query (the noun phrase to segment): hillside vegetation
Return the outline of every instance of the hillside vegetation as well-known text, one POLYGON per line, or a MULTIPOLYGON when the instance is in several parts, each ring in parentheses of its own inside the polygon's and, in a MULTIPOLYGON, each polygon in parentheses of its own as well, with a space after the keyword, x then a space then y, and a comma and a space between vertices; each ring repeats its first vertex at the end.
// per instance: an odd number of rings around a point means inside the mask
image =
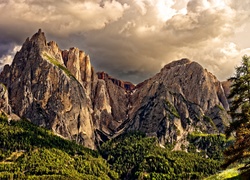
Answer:
MULTIPOLYGON (((50 131, 34 125, 27 120, 13 121, 8 122, 6 116, 0 115, 0 179, 94 179, 200 179, 215 174, 220 170, 221 162, 221 155, 216 154, 216 157, 205 158, 204 152, 198 153, 194 151, 189 153, 182 151, 172 151, 170 147, 164 148, 159 146, 156 138, 146 137, 145 134, 137 132, 131 132, 120 136, 103 144, 98 151, 93 151, 75 143, 61 138, 55 135, 50 131)), ((213 149, 217 150, 227 143, 218 138, 224 136, 218 136, 210 142, 206 141, 208 136, 200 135, 206 138, 205 142, 202 138, 198 141, 194 135, 190 135, 189 139, 196 143, 190 143, 193 149, 200 148, 200 143, 205 146, 208 143, 213 143, 213 149)))
POLYGON ((193 153, 187 153, 183 151, 171 151, 171 149, 165 148, 160 147, 157 142, 156 138, 147 137, 143 134, 139 133, 129 133, 131 134, 124 135, 103 144, 101 149, 101 153, 106 160, 111 164, 113 169, 119 174, 122 179, 186 179, 200 179, 209 175, 214 174, 220 169, 221 162, 213 159, 205 158, 202 155, 193 153))
POLYGON ((52 134, 52 132, 36 126, 25 120, 7 122, 7 118, 1 115, 0 120, 0 179, 75 179, 118 179, 118 174, 110 169, 106 161, 95 151, 90 150, 82 146, 59 137, 52 134))

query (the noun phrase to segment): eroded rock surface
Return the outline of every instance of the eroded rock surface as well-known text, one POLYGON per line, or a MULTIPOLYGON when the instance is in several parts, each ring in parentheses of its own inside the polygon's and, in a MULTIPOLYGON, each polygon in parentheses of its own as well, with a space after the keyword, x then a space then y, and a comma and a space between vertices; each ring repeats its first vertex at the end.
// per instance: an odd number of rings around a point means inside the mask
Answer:
POLYGON ((9 104, 8 94, 8 90, 6 86, 4 84, 0 84, 0 110, 1 110, 6 113, 9 114, 11 113, 11 108, 9 104))
POLYGON ((93 149, 102 142, 128 131, 136 130, 145 132, 148 136, 157 136, 162 146, 167 142, 177 142, 176 149, 179 144, 184 142, 189 132, 198 131, 209 133, 222 133, 229 122, 226 112, 229 106, 226 96, 228 89, 227 84, 219 82, 215 77, 200 65, 187 59, 182 59, 168 64, 157 74, 151 78, 135 86, 131 83, 116 79, 103 72, 95 73, 90 61, 90 57, 84 52, 75 47, 68 50, 61 50, 54 41, 47 42, 44 33, 39 30, 31 39, 27 39, 20 50, 16 55, 11 66, 6 65, 0 76, 0 106, 7 111, 12 111, 21 117, 27 118, 34 123, 52 130, 56 134, 75 141, 93 149))
POLYGON ((129 112, 130 121, 129 130, 137 130, 145 132, 149 135, 153 136, 157 136, 162 144, 169 142, 182 141, 190 131, 199 131, 209 133, 219 133, 224 132, 226 126, 229 122, 228 117, 226 112, 229 107, 222 85, 214 76, 197 63, 186 59, 172 62, 163 68, 160 73, 138 85, 131 97, 132 108, 129 112))
POLYGON ((51 129, 56 133, 68 139, 74 140, 88 147, 93 148, 95 147, 94 142, 94 129, 92 119, 92 114, 91 103, 88 98, 86 90, 70 71, 65 67, 61 51, 54 42, 47 43, 43 32, 39 30, 31 39, 27 39, 23 45, 22 48, 16 55, 11 66, 5 66, 0 78, 1 82, 6 85, 9 90, 9 98, 11 102, 12 110, 21 117, 29 118, 32 123, 51 129))

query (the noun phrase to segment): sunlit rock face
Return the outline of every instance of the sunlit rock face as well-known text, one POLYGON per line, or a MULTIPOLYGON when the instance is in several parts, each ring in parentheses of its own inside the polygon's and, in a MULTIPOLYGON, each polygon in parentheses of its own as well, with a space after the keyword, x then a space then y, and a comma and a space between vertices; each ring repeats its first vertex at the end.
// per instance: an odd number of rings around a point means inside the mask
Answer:
POLYGON ((91 103, 88 98, 86 91, 81 84, 66 67, 63 60, 61 51, 54 42, 47 43, 43 32, 39 30, 31 39, 27 39, 23 45, 22 48, 16 55, 11 66, 6 66, 1 74, 0 81, 7 86, 9 93, 9 99, 11 102, 12 111, 22 117, 28 118, 32 122, 38 125, 51 129, 56 133, 68 139, 74 140, 88 147, 93 148, 95 147, 94 142, 94 128, 92 120, 92 114, 91 103))
POLYGON ((132 106, 129 112, 129 117, 131 120, 129 123, 129 130, 137 130, 145 132, 149 135, 157 136, 162 144, 168 142, 183 141, 189 132, 198 131, 209 133, 219 133, 224 132, 226 126, 229 122, 226 111, 229 107, 222 85, 215 77, 200 65, 187 59, 180 59, 182 60, 175 61, 165 66, 160 73, 138 85, 135 90, 130 99, 132 106))
POLYGON ((149 136, 156 136, 163 145, 167 142, 176 142, 176 148, 184 142, 189 132, 198 131, 209 133, 222 133, 229 122, 226 111, 229 107, 225 92, 228 86, 218 81, 215 76, 210 73, 200 65, 187 59, 178 60, 166 65, 158 74, 136 86, 129 82, 119 80, 110 76, 106 72, 95 73, 90 61, 90 57, 84 52, 75 47, 68 50, 61 50, 55 41, 48 42, 40 29, 32 38, 25 41, 21 49, 16 55, 11 66, 6 65, 0 76, 0 82, 5 86, 0 87, 1 98, 0 105, 9 111, 13 112, 20 116, 28 119, 35 124, 51 129, 55 133, 63 137, 77 142, 94 149, 102 142, 128 131, 138 130, 144 132, 149 136), (3 94, 3 87, 7 90, 3 94))
MULTIPOLYGON (((0 76, 0 81, 10 94, 5 93, 4 97, 8 97, 11 103, 12 111, 20 116, 28 119, 35 124, 51 129, 55 133, 65 138, 75 141, 93 149, 101 142, 113 137, 118 128, 123 122, 127 120, 127 105, 128 99, 126 89, 115 84, 109 79, 99 79, 91 65, 89 56, 77 48, 71 48, 68 50, 61 50, 56 43, 52 41, 47 43, 44 33, 39 30, 31 39, 27 39, 20 50, 16 55, 11 66, 6 65, 0 76)), ((3 100, 4 108, 7 106, 7 101, 3 100)))
POLYGON ((7 87, 3 84, 0 84, 0 110, 8 114, 12 113, 11 112, 11 108, 9 104, 8 93, 7 87))

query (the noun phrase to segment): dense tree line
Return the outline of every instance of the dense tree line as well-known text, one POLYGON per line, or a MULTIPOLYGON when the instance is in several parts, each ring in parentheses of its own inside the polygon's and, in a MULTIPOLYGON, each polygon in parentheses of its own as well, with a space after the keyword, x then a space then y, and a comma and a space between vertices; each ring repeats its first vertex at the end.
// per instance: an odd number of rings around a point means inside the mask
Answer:
POLYGON ((108 162, 116 172, 118 172, 122 179, 200 179, 215 173, 219 170, 221 165, 219 161, 203 157, 198 154, 192 153, 187 153, 183 151, 171 151, 171 149, 165 149, 159 146, 156 138, 145 137, 142 133, 130 133, 117 138, 107 142, 102 145, 101 149, 101 153, 108 162))
MULTIPOLYGON (((6 117, 2 115, 0 118, 0 179, 96 179, 200 179, 215 173, 220 169, 221 161, 210 158, 205 158, 202 153, 198 153, 195 151, 189 153, 182 151, 173 151, 167 146, 163 148, 159 146, 157 138, 147 137, 143 133, 135 132, 124 134, 112 140, 103 143, 98 152, 86 148, 73 142, 66 140, 52 134, 52 132, 40 127, 38 127, 26 120, 14 121, 8 122, 6 117)), ((207 143, 211 140, 212 143, 217 142, 219 146, 225 142, 216 138, 201 141, 207 143)), ((193 135, 189 137, 196 142, 195 137, 197 137, 193 135)), ((192 145, 197 146, 197 144, 192 145)))
POLYGON ((111 170, 109 164, 100 156, 98 152, 86 148, 73 142, 66 140, 52 134, 53 133, 45 129, 36 126, 26 120, 14 121, 8 122, 6 117, 1 114, 0 119, 0 179, 47 179, 45 180, 54 179, 70 179, 74 180, 89 179, 119 179, 118 175, 115 171, 111 170))
POLYGON ((189 144, 187 148, 188 152, 198 153, 204 157, 208 157, 208 158, 220 161, 222 161, 224 160, 223 151, 227 148, 233 143, 233 139, 227 139, 225 135, 223 134, 207 134, 199 132, 191 132, 193 133, 189 133, 188 138, 189 144))

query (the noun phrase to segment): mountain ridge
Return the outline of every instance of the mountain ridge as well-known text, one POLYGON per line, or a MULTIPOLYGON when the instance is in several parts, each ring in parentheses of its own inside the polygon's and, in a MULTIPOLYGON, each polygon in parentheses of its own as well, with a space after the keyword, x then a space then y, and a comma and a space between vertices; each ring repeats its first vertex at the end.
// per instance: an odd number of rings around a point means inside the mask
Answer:
POLYGON ((178 144, 186 142, 187 134, 194 131, 199 131, 207 133, 223 133, 226 126, 229 122, 226 111, 229 107, 223 84, 213 75, 197 63, 185 58, 168 64, 163 67, 161 71, 154 76, 135 86, 131 83, 119 80, 110 76, 104 72, 95 73, 90 61, 90 57, 77 48, 71 48, 68 50, 61 50, 55 41, 47 42, 44 32, 40 30, 30 38, 27 38, 21 49, 15 56, 12 65, 6 65, 0 75, 0 82, 5 85, 8 92, 8 96, 12 112, 21 117, 25 117, 35 124, 50 129, 54 132, 68 139, 73 140, 86 146, 93 149, 97 147, 103 142, 127 131, 141 131, 145 133, 149 136, 154 136, 158 138, 160 144, 164 145, 169 142, 172 143, 177 142, 176 148, 178 149, 178 144))

